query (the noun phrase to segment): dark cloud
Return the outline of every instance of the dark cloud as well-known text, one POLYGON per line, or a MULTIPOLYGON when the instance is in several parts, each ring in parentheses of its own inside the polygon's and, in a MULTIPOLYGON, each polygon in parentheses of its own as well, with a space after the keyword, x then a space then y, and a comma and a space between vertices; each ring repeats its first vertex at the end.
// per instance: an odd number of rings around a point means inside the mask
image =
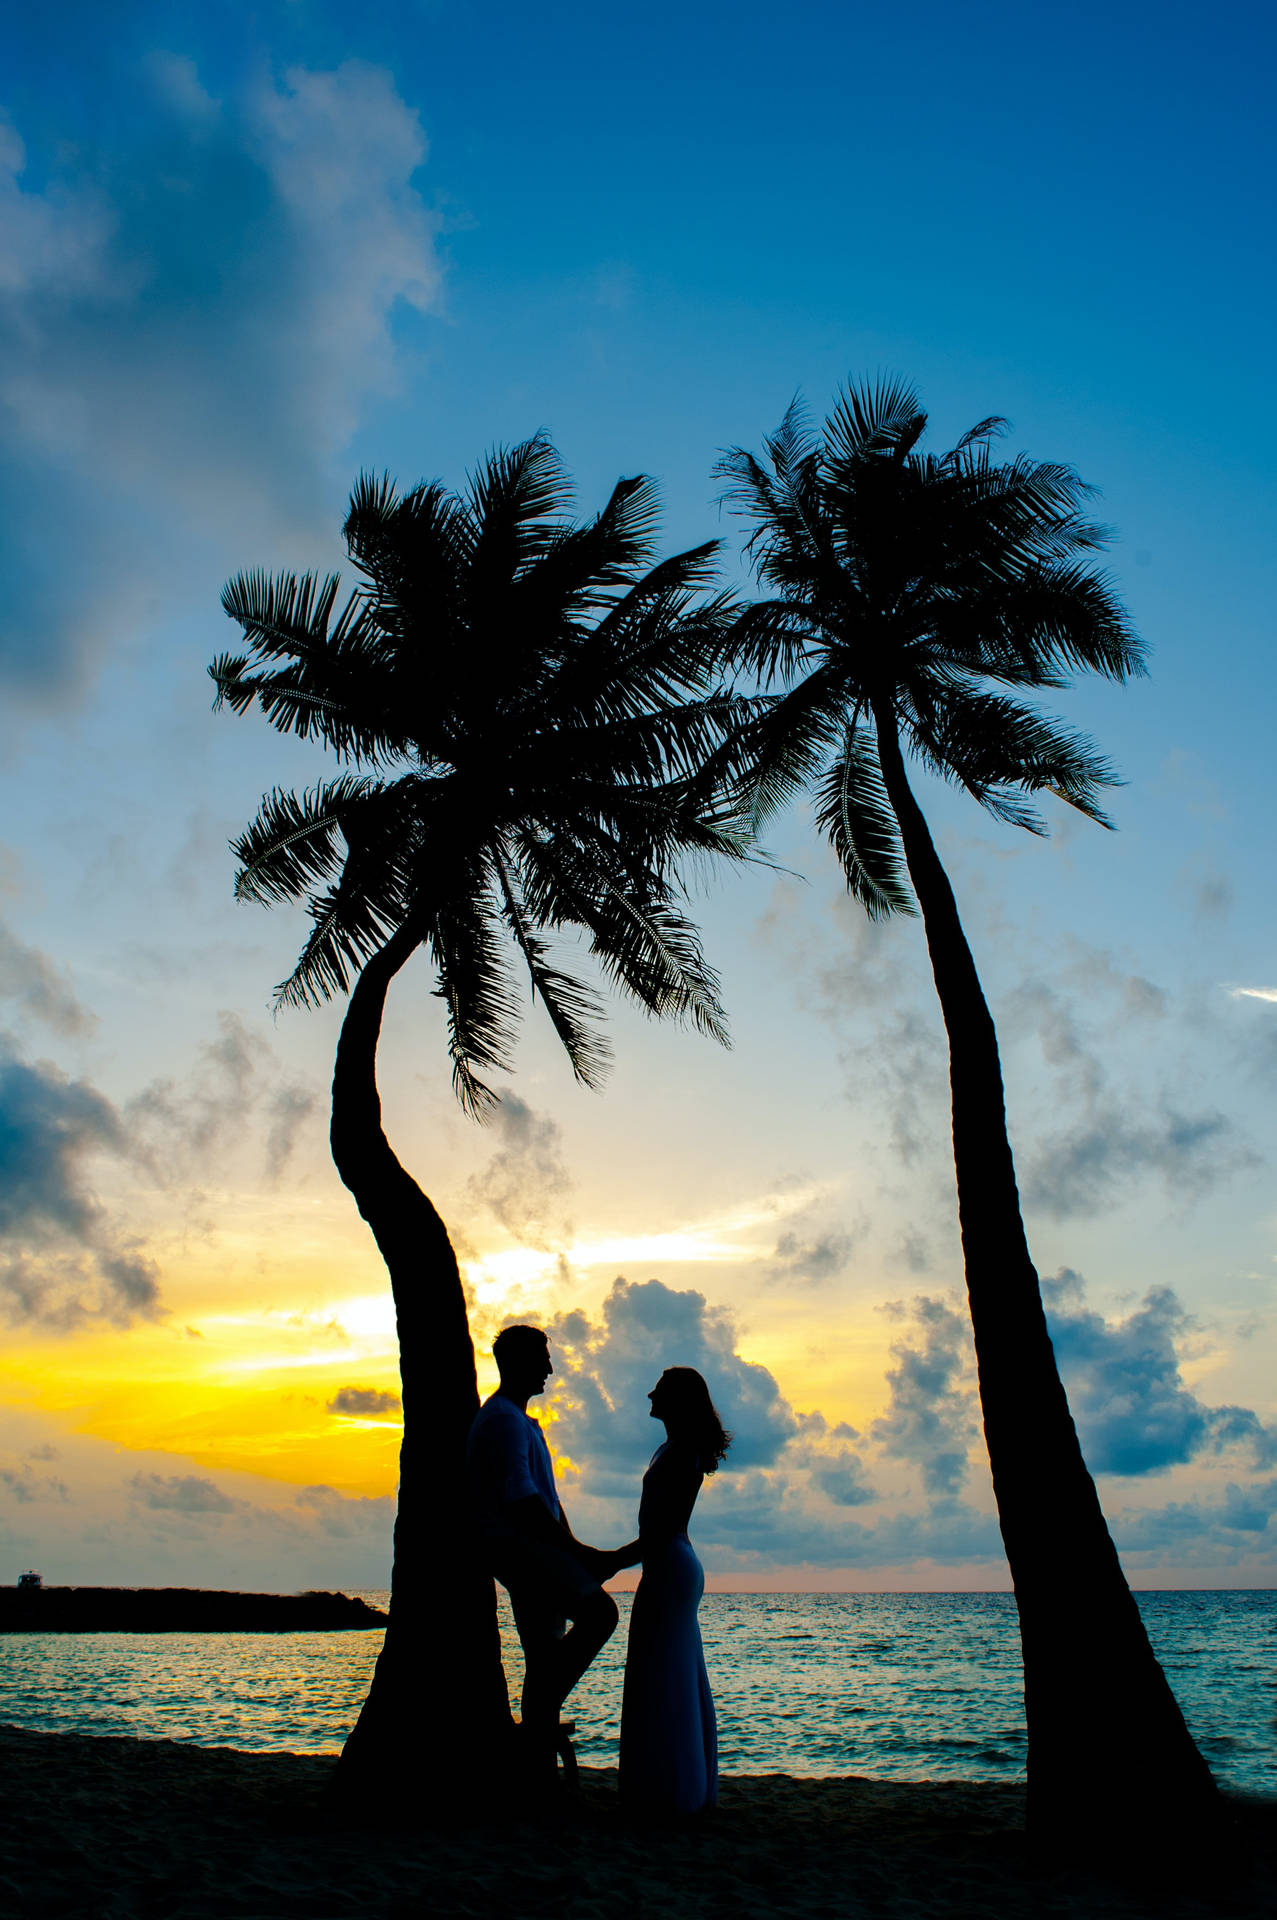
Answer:
POLYGON ((703 1374, 725 1425, 735 1434, 730 1460, 734 1470, 773 1462, 799 1423, 767 1368, 745 1361, 735 1352, 736 1328, 729 1315, 710 1307, 700 1292, 673 1290, 657 1280, 633 1283, 618 1277, 603 1304, 600 1323, 592 1324, 579 1312, 559 1316, 548 1328, 560 1380, 553 1384, 558 1415, 554 1438, 574 1461, 585 1463, 590 1483, 600 1491, 634 1490, 644 1462, 665 1434, 650 1417, 647 1395, 666 1366, 691 1366, 703 1374))
POLYGON ((126 1115, 133 1140, 157 1177, 164 1182, 208 1180, 217 1160, 264 1134, 262 1168, 269 1179, 277 1179, 294 1149, 300 1130, 317 1105, 314 1088, 278 1072, 270 1046, 231 1011, 217 1014, 217 1037, 200 1047, 193 1070, 182 1080, 168 1079, 152 1083, 127 1104, 126 1115))
POLYGON ((786 1447, 785 1460, 788 1467, 807 1474, 811 1483, 836 1507, 847 1508, 868 1504, 879 1498, 878 1490, 869 1482, 864 1460, 856 1448, 861 1436, 849 1423, 828 1424, 819 1412, 797 1415, 798 1432, 786 1447))
POLYGON ((941 1145, 948 1106, 945 1035, 931 984, 925 972, 925 949, 917 923, 898 920, 871 922, 841 889, 829 902, 827 914, 834 921, 834 941, 831 947, 827 926, 818 937, 794 944, 794 924, 810 894, 785 875, 774 884, 772 903, 756 924, 760 940, 783 948, 785 969, 798 998, 833 1030, 850 1100, 860 1109, 875 1098, 887 1117, 887 1135, 894 1158, 910 1168, 941 1145))
POLYGON ((824 1230, 804 1231, 801 1225, 787 1230, 779 1236, 774 1251, 767 1264, 769 1278, 818 1284, 833 1278, 845 1270, 856 1248, 868 1233, 868 1221, 861 1221, 851 1230, 833 1228, 824 1230))
POLYGON ((236 1513, 245 1504, 234 1500, 209 1480, 195 1475, 170 1475, 139 1473, 131 1477, 129 1484, 138 1503, 151 1510, 170 1511, 201 1518, 236 1513))
MULTIPOLYGON (((912 1322, 911 1331, 891 1346, 895 1363, 885 1374, 891 1397, 886 1412, 873 1423, 869 1435, 889 1456, 919 1467, 924 1491, 934 1498, 955 1496, 967 1475, 969 1447, 978 1432, 972 1376, 971 1338, 966 1316, 943 1300, 919 1295, 908 1310, 912 1322)), ((907 1310, 898 1302, 887 1310, 902 1318, 907 1310)))
POLYGON ((1150 1176, 1160 1177, 1177 1200, 1195 1199, 1241 1168, 1258 1164, 1230 1120, 1217 1111, 1192 1112, 1166 1093, 1151 1099, 1131 1088, 1119 1094, 1112 1086, 1108 1065, 1136 1022, 1159 1022, 1168 1011, 1165 991, 1142 976, 1124 973, 1108 954, 1078 946, 1066 976, 1078 999, 1041 979, 1024 982, 1007 998, 1004 1025, 1010 1037, 1035 1032, 1045 1063, 1054 1070, 1053 1112, 1073 1110, 1077 1117, 1047 1133, 1022 1160, 1024 1204, 1061 1218, 1094 1211, 1121 1198, 1130 1186, 1150 1176), (1080 1027, 1079 1003, 1100 1039, 1087 1038, 1080 1027))
POLYGON ((1210 874, 1198 880, 1193 889, 1193 905, 1195 917, 1200 921, 1223 921, 1230 912, 1235 899, 1235 890, 1230 879, 1224 874, 1210 874))
POLYGON ((313 1113, 316 1105, 316 1096, 313 1089, 296 1080, 278 1088, 267 1097, 264 1110, 267 1126, 265 1143, 266 1171, 271 1180, 279 1178, 291 1157, 305 1123, 313 1113))
POLYGON ((67 1502, 70 1496, 66 1482, 59 1477, 35 1471, 37 1466, 49 1463, 59 1458, 58 1450, 49 1445, 27 1449, 21 1459, 8 1466, 0 1466, 0 1483, 17 1502, 24 1505, 49 1500, 67 1502))
POLYGON ((815 975, 814 1002, 839 1034, 839 1057, 847 1076, 849 1098, 862 1107, 869 1092, 877 1095, 886 1110, 892 1156, 906 1168, 914 1168, 942 1146, 948 1110, 947 1045, 941 1016, 925 971, 925 950, 917 923, 901 921, 871 922, 842 895, 835 904, 841 952, 833 964, 819 968, 815 975))
POLYGON ((1087 1462, 1095 1472, 1134 1476, 1155 1472, 1233 1447, 1246 1450, 1257 1468, 1277 1466, 1277 1429, 1265 1427, 1252 1410, 1230 1406, 1211 1407, 1201 1402, 1183 1382, 1178 1347, 1194 1325, 1170 1287, 1151 1288, 1138 1308, 1123 1319, 1110 1321, 1085 1305, 1082 1277, 1068 1268, 1041 1283, 1051 1335, 1087 1462))
POLYGON ((1261 1559, 1277 1561, 1277 1528, 1269 1525, 1277 1508, 1277 1478, 1242 1486, 1228 1484, 1219 1496, 1170 1502, 1158 1508, 1127 1509, 1111 1517, 1115 1541, 1124 1555, 1147 1555, 1153 1564, 1170 1559, 1176 1566, 1218 1568, 1261 1559))
POLYGON ((995 1516, 960 1500, 933 1501, 921 1509, 886 1513, 867 1524, 823 1511, 818 1501, 813 1501, 805 1476, 760 1472, 726 1479, 719 1475, 698 1506, 693 1526, 696 1542, 717 1571, 747 1570, 759 1566, 806 1566, 822 1568, 885 1568, 920 1562, 955 1564, 972 1561, 1004 1561, 1004 1550, 995 1516))
POLYGON ((552 1119, 537 1113, 509 1089, 504 1091, 490 1123, 500 1143, 484 1169, 468 1181, 467 1193, 472 1202, 490 1210, 511 1237, 524 1246, 549 1252, 571 1237, 572 1228, 565 1204, 573 1186, 562 1157, 560 1129, 552 1119))
POLYGON ((296 1496, 296 1506, 311 1516, 325 1535, 339 1540, 383 1539, 389 1544, 396 1508, 396 1501, 391 1497, 344 1496, 330 1486, 318 1484, 301 1489, 296 1496))
POLYGON ((893 1266, 900 1266, 915 1274, 927 1271, 931 1264, 931 1250, 926 1236, 913 1227, 906 1227, 901 1230, 887 1258, 893 1266))
POLYGON ((1189 1114, 1165 1106, 1155 1120, 1136 1121, 1114 1100, 1097 1101, 1084 1121, 1049 1138, 1030 1159, 1023 1185, 1025 1204, 1060 1218, 1091 1212, 1120 1196, 1130 1183, 1148 1175, 1160 1176, 1171 1195, 1179 1201, 1200 1197, 1233 1173, 1259 1164, 1255 1154, 1242 1142, 1232 1122, 1220 1112, 1189 1114))
POLYGON ((160 1311, 156 1270, 141 1252, 121 1241, 89 1183, 90 1163, 99 1155, 128 1156, 129 1136, 115 1108, 88 1083, 70 1080, 51 1065, 21 1059, 11 1036, 0 1035, 0 1233, 6 1250, 0 1265, 0 1308, 10 1320, 67 1329, 94 1318, 124 1325, 160 1311))
MULTIPOLYGON (((707 1482, 693 1521, 693 1536, 712 1570, 725 1571, 784 1566, 847 1567, 894 1566, 921 1559, 943 1563, 1002 1558, 996 1519, 948 1496, 931 1500, 923 1511, 885 1513, 868 1526, 848 1515, 883 1498, 870 1481, 855 1428, 790 1408, 769 1372, 735 1353, 736 1329, 730 1315, 710 1308, 699 1293, 617 1279, 596 1322, 579 1310, 559 1316, 550 1329, 557 1370, 551 1438, 575 1469, 566 1494, 576 1515, 577 1500, 601 1539, 631 1532, 644 1461, 664 1432, 650 1420, 645 1396, 665 1365, 691 1364, 705 1376, 720 1412, 738 1438, 723 1468, 707 1482)), ((927 1302, 921 1323, 933 1347, 942 1348, 952 1329, 927 1302)))
POLYGON ((348 442, 366 398, 393 389, 396 355, 390 320, 399 302, 425 311, 437 297, 436 220, 411 183, 426 151, 421 127, 386 71, 349 60, 329 74, 292 69, 275 85, 261 74, 234 98, 210 99, 190 61, 167 55, 151 63, 152 100, 139 100, 127 140, 105 153, 73 140, 28 159, 19 130, 0 120, 0 224, 7 240, 0 289, 0 353, 4 431, 0 470, 6 604, 0 635, 0 677, 11 690, 50 700, 74 688, 96 652, 137 624, 186 579, 177 550, 195 551, 214 594, 220 575, 331 519, 328 467, 348 442))
POLYGON ((21 942, 8 927, 0 923, 0 996, 14 1001, 18 1010, 38 1020, 60 1034, 75 1037, 91 1030, 97 1022, 79 1003, 68 980, 42 952, 21 942))
POLYGON ((400 1412, 402 1405, 400 1396, 390 1391, 354 1386, 348 1386, 339 1389, 327 1405, 327 1410, 334 1413, 369 1418, 400 1412))

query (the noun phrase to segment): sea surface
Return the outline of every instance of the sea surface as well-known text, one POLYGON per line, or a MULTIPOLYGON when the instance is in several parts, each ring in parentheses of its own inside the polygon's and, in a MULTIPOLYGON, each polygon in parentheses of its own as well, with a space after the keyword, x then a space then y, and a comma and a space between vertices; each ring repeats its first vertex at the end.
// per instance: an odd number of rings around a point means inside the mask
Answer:
MULTIPOLYGON (((699 1617, 719 1720, 721 1765, 726 1772, 866 1775, 882 1779, 1021 1778, 1025 1752, 1015 1605, 1006 1594, 767 1594, 706 1594, 699 1617)), ((41 1730, 157 1737, 258 1750, 336 1751, 358 1712, 381 1640, 378 1632, 377 1633, 0 1635, 0 1722, 41 1730)), ((1277 1590, 1147 1593, 1138 1596, 1149 1633, 1192 1730, 1222 1785, 1277 1794, 1277 1590)), ((570 1700, 580 1759, 598 1765, 615 1765, 629 1596, 620 1595, 621 1627, 570 1700)), ((515 1702, 521 1673, 517 1642, 502 1595, 507 1672, 515 1702)), ((385 1593, 365 1592, 370 1603, 385 1604, 385 1593)))

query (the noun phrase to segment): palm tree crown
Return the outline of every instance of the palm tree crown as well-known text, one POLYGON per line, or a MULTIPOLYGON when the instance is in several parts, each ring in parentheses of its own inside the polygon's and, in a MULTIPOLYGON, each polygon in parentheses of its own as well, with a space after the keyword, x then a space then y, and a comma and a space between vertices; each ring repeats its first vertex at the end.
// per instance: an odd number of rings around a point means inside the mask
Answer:
POLYGON ((1040 833, 1044 824, 1026 796, 1046 790, 1105 825, 1096 794, 1116 777, 1089 742, 1004 690, 1061 688, 1071 669, 1086 668, 1118 680, 1144 671, 1143 650, 1110 586, 1088 558, 1108 537, 1084 512, 1091 490, 1069 467, 1018 457, 998 463, 991 448, 1007 423, 985 418, 942 456, 917 451, 928 419, 911 387, 895 380, 847 389, 817 437, 795 401, 761 458, 734 448, 718 461, 727 501, 753 523, 748 546, 760 582, 774 594, 745 610, 731 635, 730 653, 763 682, 788 681, 791 690, 755 722, 752 803, 756 823, 802 785, 815 785, 818 820, 843 864, 850 888, 872 917, 913 909, 896 819, 884 791, 877 736, 887 724, 926 768, 963 788, 998 818, 1040 833))
POLYGON ((699 769, 750 707, 712 683, 718 641, 734 610, 725 596, 707 595, 714 543, 653 564, 656 496, 648 479, 621 480, 601 513, 581 525, 565 519, 571 487, 553 447, 542 435, 489 457, 461 496, 431 482, 400 496, 387 478, 360 477, 343 531, 360 579, 335 619, 339 577, 243 574, 227 584, 222 605, 243 630, 249 650, 213 661, 218 706, 260 706, 279 730, 322 741, 348 769, 302 794, 273 789, 235 847, 241 898, 304 901, 314 924, 294 970, 276 992, 284 1003, 314 1003, 346 990, 351 974, 394 932, 411 927, 430 952, 446 1007, 455 1092, 478 1115, 494 1098, 479 1072, 505 1068, 519 1018, 511 940, 582 1082, 597 1085, 608 1063, 596 992, 556 962, 549 936, 562 927, 582 931, 604 972, 652 1013, 676 1015, 723 1039, 716 978, 680 905, 679 858, 743 850, 743 835, 709 797, 699 769))

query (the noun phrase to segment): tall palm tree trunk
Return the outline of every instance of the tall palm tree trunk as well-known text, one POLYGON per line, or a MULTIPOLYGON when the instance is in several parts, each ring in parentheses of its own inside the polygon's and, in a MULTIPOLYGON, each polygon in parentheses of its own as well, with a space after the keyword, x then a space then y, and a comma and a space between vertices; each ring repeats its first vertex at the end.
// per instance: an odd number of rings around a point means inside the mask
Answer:
POLYGON ((887 703, 873 707, 881 766, 922 913, 933 972, 949 1040, 953 1138, 960 1221, 985 1431, 1000 1522, 1018 1605, 1024 1662, 1030 1825, 1060 1838, 1115 1840, 1170 1833, 1186 1840, 1214 1808, 1214 1784, 1151 1648, 1083 1458, 1046 1324, 1037 1276, 1025 1236, 1006 1119, 997 1037, 943 866, 908 783, 893 715, 887 703))
POLYGON ((425 1816, 454 1793, 474 1793, 476 1763, 489 1775, 505 1761, 512 1726, 500 1651, 494 1584, 472 1551, 465 1455, 467 1432, 479 1405, 473 1349, 457 1259, 439 1214, 394 1154, 385 1136, 375 1075, 376 1053, 388 984, 420 942, 411 928, 399 931, 366 963, 352 993, 337 1046, 330 1139, 335 1165, 372 1231, 388 1268, 396 1313, 404 1421, 388 1627, 368 1696, 343 1751, 329 1797, 340 1812, 425 1816))

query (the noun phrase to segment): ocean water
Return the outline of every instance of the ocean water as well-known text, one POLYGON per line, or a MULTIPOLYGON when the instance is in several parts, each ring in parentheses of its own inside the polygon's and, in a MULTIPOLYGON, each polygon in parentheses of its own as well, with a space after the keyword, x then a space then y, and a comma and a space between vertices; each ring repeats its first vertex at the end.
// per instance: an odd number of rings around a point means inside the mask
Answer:
MULTIPOLYGON (((702 1634, 719 1718, 721 1764, 727 1772, 852 1773, 884 1779, 1021 1778, 1025 1752, 1015 1608, 1005 1594, 706 1594, 701 1611, 702 1634)), ((367 1689, 380 1635, 358 1633, 0 1636, 0 1721, 40 1730, 135 1735, 261 1750, 337 1751, 367 1689)), ((1277 1591, 1145 1593, 1138 1596, 1147 1627, 1189 1723, 1222 1785, 1277 1794, 1277 1591)), ((581 1760, 615 1765, 629 1597, 621 1595, 621 1627, 570 1700, 581 1760)), ((503 1594, 503 1637, 512 1696, 516 1701, 521 1662, 503 1594)))

